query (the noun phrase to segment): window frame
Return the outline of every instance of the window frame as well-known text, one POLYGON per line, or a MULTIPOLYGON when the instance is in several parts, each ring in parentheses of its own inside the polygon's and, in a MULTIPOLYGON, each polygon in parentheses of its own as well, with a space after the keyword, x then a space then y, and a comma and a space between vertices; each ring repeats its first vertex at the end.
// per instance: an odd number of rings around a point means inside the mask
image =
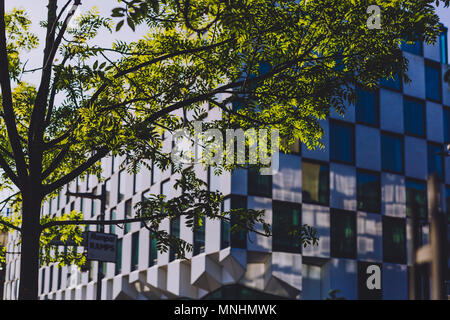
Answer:
POLYGON ((426 139, 427 135, 426 111, 426 102, 425 100, 414 97, 407 95, 403 95, 403 119, 404 133, 405 135, 423 139, 426 139), (406 100, 409 100, 413 102, 418 103, 422 105, 422 110, 423 118, 422 116, 423 131, 423 135, 418 134, 409 132, 407 132, 406 125, 406 115, 405 117, 406 107, 405 109, 406 100))
POLYGON ((356 192, 357 206, 357 210, 363 212, 381 214, 382 212, 382 195, 381 176, 381 172, 362 168, 356 168, 356 192), (359 201, 358 194, 358 175, 359 173, 372 175, 377 176, 378 180, 378 188, 377 192, 378 196, 378 211, 368 211, 360 209, 359 209, 358 205, 359 201))
MULTIPOLYGON (((380 88, 378 88, 374 91, 371 91, 360 88, 362 87, 357 87, 356 90, 360 90, 369 92, 374 93, 375 97, 375 100, 376 124, 373 124, 361 121, 358 120, 358 114, 356 102, 355 103, 355 123, 358 124, 368 126, 374 128, 380 128, 381 117, 380 116, 380 88)), ((358 96, 359 100, 360 96, 358 96)))
POLYGON ((330 119, 329 122, 329 157, 330 163, 332 162, 342 164, 355 166, 356 156, 356 141, 355 124, 350 122, 345 121, 336 119, 330 119), (331 132, 332 128, 331 130, 332 125, 336 125, 350 128, 352 133, 352 140, 350 144, 352 149, 351 160, 351 162, 349 162, 342 160, 337 159, 333 159, 332 153, 331 132))
MULTIPOLYGON (((302 157, 301 161, 302 179, 302 203, 311 204, 329 207, 330 205, 331 188, 330 186, 331 182, 330 175, 330 162, 323 161, 319 160, 306 158, 302 157), (305 202, 304 191, 304 187, 303 189, 304 183, 303 171, 304 169, 303 164, 304 162, 321 166, 327 166, 328 168, 328 176, 327 195, 327 199, 326 203, 321 203, 316 201, 312 201, 306 200, 305 202)), ((320 186, 319 189, 320 191, 320 186)))

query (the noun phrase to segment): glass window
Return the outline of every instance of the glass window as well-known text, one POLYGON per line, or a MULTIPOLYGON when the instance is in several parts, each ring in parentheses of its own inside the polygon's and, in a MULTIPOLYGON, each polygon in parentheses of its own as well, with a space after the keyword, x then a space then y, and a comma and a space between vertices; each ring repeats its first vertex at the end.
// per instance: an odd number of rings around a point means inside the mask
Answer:
MULTIPOLYGON (((233 232, 231 232, 231 227, 239 222, 239 216, 235 214, 235 215, 232 214, 230 218, 231 221, 222 219, 221 222, 221 249, 225 248, 230 246, 234 248, 247 248, 247 233, 245 230, 241 230, 233 232)), ((224 200, 223 207, 223 211, 226 212, 235 209, 247 209, 247 201, 246 197, 233 195, 231 197, 224 200)))
POLYGON ((379 213, 381 205, 380 179, 379 174, 369 172, 360 170, 357 173, 357 204, 358 210, 369 212, 379 213))
POLYGON ((131 262, 131 271, 134 271, 138 269, 139 265, 139 232, 136 232, 132 234, 132 243, 131 262))
POLYGON ((117 244, 117 251, 115 267, 115 273, 116 275, 122 272, 122 239, 118 239, 117 244))
POLYGON ((450 223, 450 188, 448 185, 445 190, 446 207, 447 216, 448 220, 448 223, 450 223))
MULTIPOLYGON (((178 238, 180 237, 180 217, 176 217, 176 218, 171 219, 170 224, 170 232, 171 236, 178 238)), ((169 253, 169 261, 172 261, 179 258, 178 257, 176 251, 171 247, 170 246, 169 253)))
POLYGON ((202 218, 201 221, 196 220, 196 224, 194 228, 194 238, 193 243, 194 241, 193 250, 193 255, 197 255, 204 252, 205 250, 205 218, 202 218))
POLYGON ((41 271, 41 295, 44 291, 45 285, 45 268, 42 268, 41 271))
POLYGON ((158 252, 157 243, 157 239, 153 237, 154 235, 152 232, 149 237, 149 267, 150 267, 157 264, 157 258, 158 252))
MULTIPOLYGON (((97 201, 99 201, 95 199, 91 199, 91 217, 93 217, 97 212, 97 201)), ((92 193, 93 195, 97 195, 97 187, 95 187, 94 189, 93 187, 92 193)))
POLYGON ((60 266, 57 267, 58 272, 57 285, 57 290, 61 289, 62 279, 62 267, 60 266))
POLYGON ((431 61, 426 60, 425 67, 425 74, 426 94, 426 98, 432 100, 439 102, 442 100, 441 91, 442 86, 441 83, 441 65, 438 63, 434 63, 431 61))
POLYGON ((105 181, 106 197, 106 205, 108 206, 110 202, 111 187, 111 183, 109 179, 106 181, 105 181))
POLYGON ((403 173, 403 141, 402 137, 386 134, 381 134, 381 144, 382 150, 381 154, 382 158, 382 170, 398 173, 403 173))
POLYGON ((398 74, 395 74, 393 78, 389 78, 381 79, 380 81, 380 85, 384 87, 392 89, 397 91, 401 91, 402 89, 402 82, 398 74))
MULTIPOLYGON (((130 199, 125 202, 125 219, 130 219, 132 216, 132 203, 131 199, 130 199)), ((126 223, 124 232, 127 233, 131 230, 131 223, 126 223)))
POLYGON ((272 175, 261 175, 259 168, 251 167, 248 170, 248 194, 267 197, 272 197, 272 175))
POLYGON ((444 127, 444 142, 446 143, 450 143, 450 109, 446 108, 443 109, 444 127))
POLYGON ((442 64, 448 64, 448 39, 447 35, 448 33, 448 29, 446 28, 445 27, 441 34, 439 39, 440 53, 440 60, 442 64))
POLYGON ((53 268, 55 267, 51 266, 49 268, 49 291, 51 292, 53 288, 53 268))
MULTIPOLYGON (((115 219, 116 221, 116 209, 114 208, 115 209, 111 209, 110 214, 110 220, 114 221, 115 219)), ((111 234, 115 234, 116 230, 116 226, 114 225, 110 225, 110 232, 111 234)))
POLYGON ((295 235, 294 232, 298 232, 301 225, 301 209, 299 204, 287 203, 285 202, 273 201, 272 228, 272 251, 277 251, 297 253, 301 253, 301 245, 299 235, 295 235))
POLYGON ((331 160, 343 162, 348 163, 354 163, 354 130, 353 126, 346 124, 332 121, 330 124, 330 156, 331 160))
POLYGON ((413 43, 402 42, 401 48, 403 51, 418 55, 422 55, 422 42, 420 41, 416 41, 413 43))
POLYGON ((352 212, 337 210, 332 210, 330 217, 330 222, 331 226, 330 233, 331 240, 330 244, 331 254, 332 257, 345 258, 353 259, 356 258, 356 214, 352 212))
POLYGON ((383 261, 388 262, 402 264, 406 264, 406 228, 405 219, 383 216, 382 218, 383 240, 383 261))
POLYGON ((443 162, 443 156, 439 153, 442 153, 442 148, 440 145, 430 144, 429 142, 428 147, 428 173, 430 174, 434 173, 438 173, 440 180, 442 181, 444 177, 443 162))
POLYGON ((404 97, 404 122, 405 132, 412 135, 421 136, 421 137, 425 136, 425 107, 423 102, 417 100, 404 97))
POLYGON ((119 173, 118 188, 118 198, 117 202, 121 202, 125 198, 126 182, 126 174, 125 170, 121 170, 119 173))
POLYGON ((406 212, 408 217, 412 217, 414 213, 414 215, 419 219, 423 220, 427 220, 427 190, 426 183, 413 180, 407 179, 405 183, 406 187, 406 212))
POLYGON ((356 119, 358 122, 370 125, 378 126, 378 121, 379 117, 378 115, 379 109, 378 96, 378 92, 367 91, 357 88, 358 99, 356 103, 356 119))
POLYGON ((302 194, 303 202, 308 203, 312 203, 324 205, 329 205, 329 169, 328 165, 303 161, 302 166, 302 194))

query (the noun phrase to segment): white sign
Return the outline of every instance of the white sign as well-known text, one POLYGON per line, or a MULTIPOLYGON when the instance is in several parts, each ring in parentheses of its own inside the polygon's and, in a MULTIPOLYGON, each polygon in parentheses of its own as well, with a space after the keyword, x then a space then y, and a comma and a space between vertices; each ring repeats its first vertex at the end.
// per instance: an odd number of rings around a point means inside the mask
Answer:
POLYGON ((97 232, 88 232, 87 239, 87 260, 95 260, 105 262, 116 262, 117 235, 97 232))

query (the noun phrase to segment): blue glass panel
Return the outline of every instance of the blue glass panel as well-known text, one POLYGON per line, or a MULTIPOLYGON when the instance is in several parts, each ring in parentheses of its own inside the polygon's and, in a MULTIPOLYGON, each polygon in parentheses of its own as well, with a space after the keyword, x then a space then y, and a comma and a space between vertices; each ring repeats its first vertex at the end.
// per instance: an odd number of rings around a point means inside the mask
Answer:
POLYGON ((425 136, 425 111, 424 104, 418 101, 409 99, 404 97, 404 125, 406 133, 418 136, 425 136))
POLYGON ((406 212, 408 217, 412 217, 413 213, 415 213, 415 216, 423 220, 427 220, 427 192, 426 183, 408 180, 407 179, 405 183, 406 189, 406 212))
POLYGON ((426 94, 427 99, 429 99, 437 101, 441 101, 442 97, 441 96, 441 77, 440 66, 438 65, 434 66, 427 64, 425 67, 426 94))
POLYGON ((439 154, 443 151, 442 150, 441 146, 438 145, 428 144, 428 172, 429 174, 434 173, 438 173, 440 179, 443 180, 444 173, 443 172, 443 160, 442 155, 439 154))
POLYGON ((330 155, 332 160, 339 161, 347 163, 354 163, 354 128, 348 125, 332 122, 330 124, 330 149, 331 153, 330 155))
POLYGON ((393 89, 399 91, 401 91, 402 87, 400 79, 401 78, 397 75, 396 74, 393 78, 381 79, 380 81, 380 85, 385 87, 393 89))
POLYGON ((404 51, 414 54, 418 55, 422 55, 422 43, 419 41, 414 42, 416 43, 410 44, 409 44, 405 42, 402 43, 401 49, 404 51))
POLYGON ((403 142, 402 138, 390 135, 382 134, 381 137, 382 155, 381 153, 382 159, 382 169, 388 171, 399 173, 403 173, 403 142))
POLYGON ((359 171, 357 174, 357 204, 358 210, 369 212, 380 212, 380 204, 381 200, 380 191, 380 182, 379 175, 366 172, 359 171))
POLYGON ((377 92, 371 92, 360 89, 357 89, 358 99, 356 103, 356 120, 359 122, 371 125, 378 125, 378 113, 377 92))
POLYGON ((441 33, 439 41, 440 45, 440 59, 441 63, 446 64, 448 64, 448 38, 447 33, 448 35, 448 30, 446 27, 442 33, 441 33))

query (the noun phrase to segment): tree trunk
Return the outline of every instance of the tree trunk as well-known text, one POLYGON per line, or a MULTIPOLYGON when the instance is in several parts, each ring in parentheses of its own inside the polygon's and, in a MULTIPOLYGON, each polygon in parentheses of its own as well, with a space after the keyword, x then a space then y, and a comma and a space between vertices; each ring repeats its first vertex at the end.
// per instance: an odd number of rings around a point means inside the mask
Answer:
POLYGON ((28 195, 24 194, 23 199, 22 226, 20 274, 19 300, 38 300, 38 286, 39 264, 39 258, 40 248, 39 244, 40 234, 40 211, 42 198, 35 194, 28 195))

